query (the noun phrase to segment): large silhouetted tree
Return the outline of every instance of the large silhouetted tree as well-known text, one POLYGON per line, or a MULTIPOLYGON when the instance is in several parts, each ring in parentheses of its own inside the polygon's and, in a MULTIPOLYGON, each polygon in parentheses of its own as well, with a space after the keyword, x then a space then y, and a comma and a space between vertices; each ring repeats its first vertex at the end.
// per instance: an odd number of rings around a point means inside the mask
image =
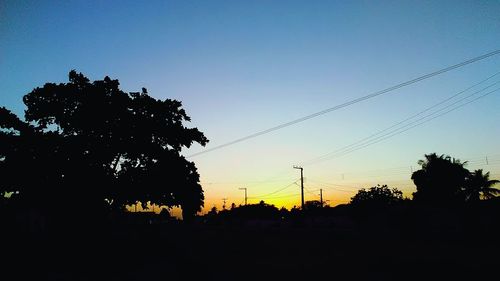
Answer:
POLYGON ((0 171, 2 175, 0 192, 15 192, 26 204, 65 207, 73 206, 87 210, 100 207, 122 208, 128 203, 147 202, 170 207, 180 205, 186 218, 200 210, 203 205, 204 197, 195 165, 180 154, 182 148, 189 147, 195 142, 205 145, 208 141, 198 129, 185 127, 184 123, 191 120, 178 100, 159 100, 152 98, 144 88, 139 92, 126 93, 119 88, 119 82, 108 77, 92 82, 81 73, 72 70, 69 74, 69 83, 48 83, 24 96, 23 101, 27 107, 24 122, 6 109, 0 110, 0 171))
POLYGON ((413 195, 415 201, 433 204, 447 204, 461 202, 465 200, 464 195, 464 191, 466 187, 466 181, 470 173, 464 166, 465 163, 460 162, 460 160, 443 155, 438 156, 435 152, 431 154, 425 155, 425 159, 418 161, 422 168, 412 174, 412 179, 416 186, 417 190, 413 195))
POLYGON ((489 179, 490 173, 488 172, 484 174, 482 169, 478 169, 471 173, 468 178, 466 183, 465 194, 465 199, 468 201, 479 201, 481 198, 486 199, 490 199, 494 197, 499 194, 500 194, 500 190, 493 187, 495 184, 500 183, 500 181, 496 180, 489 179))

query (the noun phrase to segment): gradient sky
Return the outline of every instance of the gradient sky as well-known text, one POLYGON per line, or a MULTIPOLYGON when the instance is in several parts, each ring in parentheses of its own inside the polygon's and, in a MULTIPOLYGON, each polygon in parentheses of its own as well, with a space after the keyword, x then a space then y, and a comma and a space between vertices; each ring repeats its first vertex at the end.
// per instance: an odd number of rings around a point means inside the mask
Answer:
MULTIPOLYGON (((23 114, 22 96, 47 82, 67 82, 68 72, 72 69, 82 72, 92 80, 101 79, 106 75, 120 80, 123 91, 138 91, 145 86, 151 95, 158 99, 172 98, 181 100, 192 120, 191 125, 199 128, 210 139, 209 148, 351 100, 485 53, 500 49, 500 1, 143 1, 4 1, 0 1, 0 105, 23 114)), ((493 57, 393 92, 251 140, 192 158, 199 169, 206 198, 206 208, 221 207, 223 197, 237 204, 243 203, 243 191, 237 189, 247 186, 251 204, 263 199, 280 207, 300 205, 299 186, 293 183, 300 176, 293 166, 348 145, 402 120, 500 71, 500 55, 493 57), (287 186, 284 190, 268 196, 258 197, 287 186)), ((470 161, 469 168, 483 168, 500 179, 500 91, 401 134, 341 157, 304 167, 306 200, 318 199, 318 189, 323 188, 325 198, 333 205, 347 202, 359 188, 382 184, 402 189, 407 197, 416 189, 410 180, 412 170, 418 169, 417 161, 427 153, 435 152, 470 161)), ((201 146, 193 146, 185 155, 201 151, 201 146)))

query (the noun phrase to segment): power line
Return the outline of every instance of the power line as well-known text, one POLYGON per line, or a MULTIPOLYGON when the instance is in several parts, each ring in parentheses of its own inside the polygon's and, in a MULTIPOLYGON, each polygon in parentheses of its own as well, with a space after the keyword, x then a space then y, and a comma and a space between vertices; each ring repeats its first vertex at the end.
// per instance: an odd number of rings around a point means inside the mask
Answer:
POLYGON ((319 181, 314 179, 310 179, 310 180, 319 184, 326 185, 332 185, 341 187, 354 188, 358 188, 354 186, 345 185, 341 185, 337 184, 329 183, 323 181, 319 181))
MULTIPOLYGON (((334 158, 338 155, 344 155, 356 150, 357 150, 357 147, 365 147, 364 145, 384 137, 388 135, 395 135, 392 133, 399 131, 404 128, 416 123, 437 113, 458 103, 494 85, 499 83, 500 81, 487 87, 475 92, 448 105, 440 109, 411 122, 403 126, 393 130, 378 137, 374 138, 370 140, 373 136, 376 136, 383 132, 400 124, 404 122, 400 122, 377 133, 372 135, 352 144, 324 155, 308 161, 307 164, 310 164, 334 158)), ((425 110, 404 120, 408 120, 419 115, 428 110, 425 110)), ((467 102, 463 105, 468 104, 467 102)), ((412 126, 412 128, 416 126, 412 126)))
MULTIPOLYGON (((383 169, 365 170, 361 171, 351 171, 340 173, 347 177, 351 178, 355 175, 354 177, 359 178, 361 174, 363 178, 370 177, 384 177, 394 175, 401 175, 407 173, 404 171, 410 170, 410 165, 406 166, 399 166, 391 167, 383 169)), ((272 180, 267 181, 265 180, 261 180, 257 181, 249 181, 227 182, 200 182, 203 184, 210 184, 208 185, 217 184, 222 185, 235 183, 242 184, 259 183, 263 184, 271 182, 277 182, 272 180)), ((471 159, 466 161, 469 165, 476 166, 480 164, 486 164, 485 160, 485 156, 473 156, 476 158, 467 158, 461 157, 461 159, 471 159)), ((487 156, 490 164, 494 164, 500 162, 500 154, 488 154, 487 156)), ((310 178, 304 178, 308 180, 310 181, 317 182, 319 181, 310 178)), ((282 179, 284 180, 279 180, 280 182, 285 181, 289 181, 289 179, 282 179)), ((350 187, 352 186, 340 185, 336 185, 339 186, 350 187)), ((244 203, 244 200, 241 202, 244 203)))
MULTIPOLYGON (((309 178, 309 181, 314 182, 315 185, 325 187, 337 191, 349 193, 354 193, 361 188, 361 186, 369 185, 371 181, 366 181, 358 183, 353 183, 353 185, 337 184, 318 180, 309 178), (348 188, 352 190, 340 189, 343 188, 348 188)), ((490 164, 492 162, 500 164, 499 155, 488 155, 486 156, 466 158, 469 159, 482 159, 482 161, 466 161, 466 163, 478 162, 482 162, 481 164, 485 166, 491 166, 493 165, 485 163, 485 159, 495 159, 491 161, 488 160, 490 164)), ((414 186, 413 182, 412 184, 406 183, 412 181, 409 179, 402 180, 385 180, 386 183, 397 183, 399 182, 398 186, 414 186)), ((367 172, 380 171, 390 170, 395 169, 399 169, 399 167, 390 168, 386 169, 365 171, 356 172, 356 174, 367 172)), ((496 175, 496 174, 500 175, 499 173, 494 171, 490 171, 490 175, 496 175)), ((313 192, 308 189, 305 190, 309 193, 313 192)), ((473 164, 474 167, 477 164, 473 164)))
MULTIPOLYGON (((349 190, 341 189, 329 186, 330 184, 326 183, 323 183, 323 187, 331 189, 336 191, 348 193, 356 193, 359 188, 357 187, 352 187, 356 189, 357 190, 349 190)), ((335 184, 333 184, 330 185, 334 185, 335 184)))
POLYGON ((248 140, 274 131, 299 123, 316 117, 366 100, 404 87, 421 81, 447 72, 487 58, 499 54, 500 50, 497 50, 492 52, 476 57, 454 65, 442 69, 416 78, 368 95, 361 97, 355 99, 330 108, 299 118, 253 134, 213 147, 187 156, 186 158, 190 158, 216 150, 248 140))
POLYGON ((310 194, 316 196, 318 196, 318 194, 314 193, 314 191, 318 191, 321 189, 308 190, 310 189, 305 188, 305 191, 310 194))
POLYGON ((292 194, 287 194, 280 196, 276 196, 267 198, 263 198, 263 200, 271 200, 284 198, 288 198, 302 195, 299 193, 294 193, 292 194))
MULTIPOLYGON (((317 161, 330 155, 337 154, 344 150, 347 150, 374 137, 379 135, 412 119, 434 108, 447 102, 469 90, 483 83, 500 74, 500 72, 498 72, 481 81, 445 99, 407 118, 391 126, 377 132, 371 135, 353 143, 349 145, 343 147, 339 149, 308 161, 302 164, 304 165, 308 165, 317 161)), ((492 86, 500 82, 497 82, 493 84, 481 90, 483 90, 492 86)), ((479 92, 475 92, 473 95, 479 92)), ((470 95, 466 97, 470 97, 470 95)))
MULTIPOLYGON (((427 120, 425 119, 438 113, 479 93, 499 83, 500 83, 500 80, 490 85, 464 97, 435 111, 398 128, 394 128, 405 122, 414 118, 431 109, 436 107, 466 91, 466 90, 460 92, 428 108, 389 127, 349 145, 307 161, 302 164, 305 165, 309 165, 317 163, 342 156, 375 143, 381 141, 432 120, 465 105, 466 105, 478 99, 490 94, 496 90, 490 92, 477 98, 457 106, 451 110, 427 120), (421 123, 416 123, 422 120, 426 120, 421 123), (409 127, 407 130, 401 130, 407 127, 409 127), (412 126, 410 125, 417 124, 417 125, 412 126)), ((492 77, 500 73, 500 72, 466 89, 468 90, 486 81, 492 77)))
POLYGON ((269 180, 249 181, 238 181, 230 182, 232 181, 224 182, 226 181, 221 182, 215 181, 202 181, 199 183, 206 185, 215 185, 213 184, 220 185, 226 185, 245 184, 262 184, 272 182, 285 182, 289 181, 289 178, 285 179, 275 180, 269 180))
POLYGON ((356 193, 359 188, 359 187, 343 185, 334 184, 316 180, 312 180, 310 181, 316 182, 321 186, 337 191, 349 193, 356 193), (340 189, 336 187, 332 187, 332 185, 335 186, 337 186, 351 188, 354 190, 350 190, 340 189))
POLYGON ((278 189, 274 191, 263 195, 257 196, 248 197, 248 198, 253 199, 260 199, 277 193, 287 189, 291 186, 295 184, 296 184, 297 180, 284 187, 278 189))
MULTIPOLYGON (((353 173, 357 175, 361 174, 372 173, 378 173, 383 172, 385 173, 379 176, 384 177, 391 175, 397 175, 394 173, 386 173, 389 171, 402 170, 404 169, 409 170, 409 166, 399 166, 397 167, 392 167, 384 169, 380 169, 372 170, 351 172, 343 173, 348 175, 353 173)), ((326 186, 334 190, 351 193, 356 191, 354 190, 345 190, 337 188, 338 187, 355 189, 359 189, 361 187, 356 186, 341 184, 336 184, 329 182, 320 181, 315 179, 308 178, 309 181, 314 182, 322 186, 326 186)), ((275 194, 288 188, 294 184, 296 184, 298 180, 289 185, 279 189, 267 194, 253 198, 262 198, 267 197, 270 195, 275 194)), ((500 154, 493 154, 487 156, 491 164, 492 163, 498 163, 500 160, 500 154)), ((485 156, 473 156, 476 158, 466 158, 469 159, 480 159, 484 162, 485 156)), ((305 187, 303 188, 309 193, 320 189, 310 190, 305 187)), ((467 163, 477 162, 479 161, 467 161, 467 163)), ((405 173, 397 173, 398 176, 405 173)), ((390 180, 390 182, 395 182, 394 180, 390 180)), ((270 197, 265 199, 271 199, 270 197)))
POLYGON ((423 122, 418 123, 404 130, 393 133, 375 141, 368 143, 345 152, 339 155, 334 156, 328 159, 336 158, 340 157, 366 147, 380 142, 389 138, 407 131, 413 128, 423 124, 431 121, 435 119, 451 112, 455 110, 473 102, 490 94, 499 90, 500 90, 500 88, 498 88, 494 90, 480 96, 474 99, 462 104, 455 107, 449 110, 431 118, 423 121, 423 122))
MULTIPOLYGON (((358 175, 367 175, 365 174, 371 175, 374 173, 381 174, 381 176, 399 175, 404 173, 393 173, 393 171, 409 170, 410 166, 408 165, 404 167, 402 163, 401 166, 389 167, 381 169, 354 171, 343 172, 343 173, 338 172, 335 174, 354 175, 358 175)), ((500 162, 500 154, 487 154, 480 156, 460 157, 460 159, 464 159, 464 163, 475 165, 477 163, 486 165, 485 158, 488 158, 489 163, 496 163, 500 162)), ((356 188, 353 186, 338 184, 329 183, 315 179, 308 178, 309 181, 322 184, 326 184, 338 186, 343 187, 356 188)))
MULTIPOLYGON (((363 140, 366 140, 400 124, 422 114, 430 109, 434 108, 438 105, 442 104, 446 101, 448 101, 465 91, 462 91, 408 118, 386 129, 382 130, 377 133, 365 138, 361 141, 356 142, 343 148, 306 162, 309 164, 314 164, 312 160, 318 162, 342 156, 354 151, 376 143, 420 125, 450 112, 492 93, 493 91, 458 106, 450 110, 432 118, 416 124, 414 124, 417 122, 427 118, 447 108, 476 94, 493 85, 499 83, 497 82, 491 85, 465 97, 428 115, 402 127, 392 131, 380 137, 367 142, 365 142, 361 145, 349 151, 345 151, 341 156, 338 152, 352 147, 356 144, 362 143, 363 140), (400 130, 412 124, 416 125, 403 131, 400 130), (329 158, 325 158, 325 156, 332 156, 329 158), (333 155, 336 151, 338 155, 333 155)), ((387 171, 390 170, 394 172, 390 175, 402 174, 399 171, 408 169, 408 165, 403 167, 397 167, 379 170, 364 171, 370 173, 375 173, 386 172, 382 175, 376 175, 379 176, 388 176, 387 171), (395 173, 397 169, 398 173, 395 173)), ((494 165, 498 165, 498 161, 500 154, 493 155, 488 155, 490 164, 490 166, 494 165)), ((469 159, 468 163, 477 167, 476 162, 484 162, 484 156, 480 156, 482 157, 470 158, 469 159), (474 161, 474 159, 479 159, 482 161, 474 161)), ((482 83, 499 74, 499 72, 472 86, 466 89, 468 90, 482 83)), ((259 197, 258 198, 264 197, 279 192, 291 185, 259 197)), ((336 186, 354 188, 353 186, 340 185, 336 186)), ((265 183, 268 181, 258 181, 258 183, 265 183)), ((269 181, 277 177, 268 178, 269 181)), ((343 190, 336 189, 339 191, 345 191, 343 190)), ((351 192, 350 190, 345 192, 351 192)))

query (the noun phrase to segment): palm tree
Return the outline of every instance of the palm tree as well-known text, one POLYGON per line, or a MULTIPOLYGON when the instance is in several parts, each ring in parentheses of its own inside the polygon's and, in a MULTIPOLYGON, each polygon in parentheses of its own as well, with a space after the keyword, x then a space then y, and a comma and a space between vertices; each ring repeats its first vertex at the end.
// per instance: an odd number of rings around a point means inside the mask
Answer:
POLYGON ((492 187, 494 185, 500 182, 499 180, 489 180, 490 173, 488 172, 484 174, 482 169, 478 169, 471 173, 467 180, 466 189, 465 187, 466 199, 468 201, 479 201, 481 198, 486 199, 490 199, 494 197, 499 194, 500 194, 500 190, 492 187))

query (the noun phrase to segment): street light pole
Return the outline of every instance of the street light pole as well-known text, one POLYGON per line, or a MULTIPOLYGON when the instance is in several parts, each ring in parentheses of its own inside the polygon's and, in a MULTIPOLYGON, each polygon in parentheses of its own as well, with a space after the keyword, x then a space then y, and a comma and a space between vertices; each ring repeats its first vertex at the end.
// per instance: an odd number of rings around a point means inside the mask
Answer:
POLYGON ((247 188, 239 188, 239 190, 244 190, 245 192, 245 205, 247 205, 247 188))
POLYGON ((304 209, 304 193, 303 176, 303 168, 299 166, 293 166, 294 169, 300 169, 301 173, 301 207, 303 211, 304 209))

